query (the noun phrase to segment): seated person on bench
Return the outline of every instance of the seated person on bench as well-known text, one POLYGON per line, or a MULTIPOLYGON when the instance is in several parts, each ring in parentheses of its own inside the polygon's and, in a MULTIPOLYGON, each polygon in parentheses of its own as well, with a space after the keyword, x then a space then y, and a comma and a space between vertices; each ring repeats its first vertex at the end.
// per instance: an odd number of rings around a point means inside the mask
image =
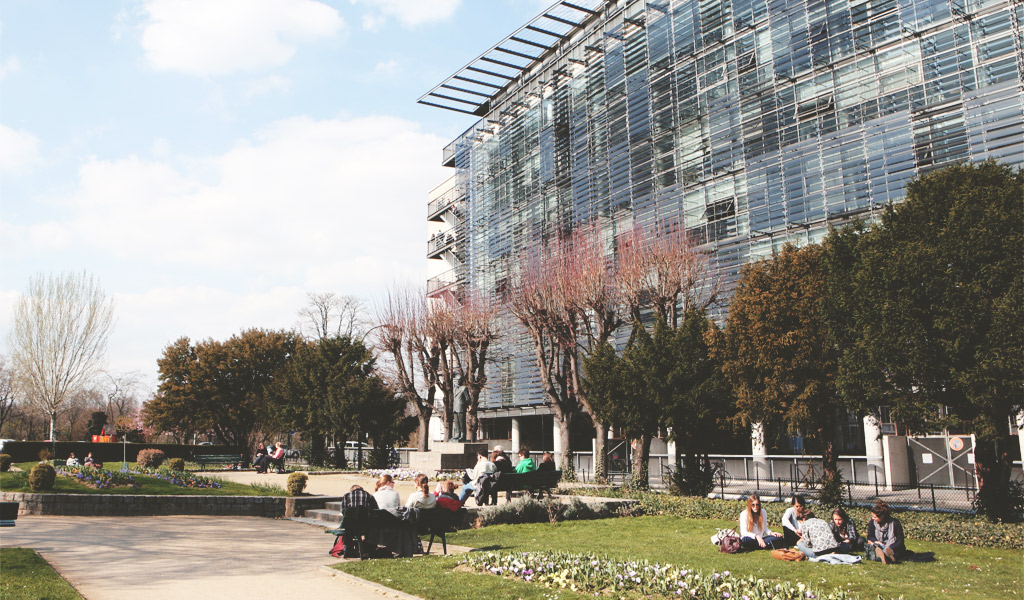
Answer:
POLYGON ((276 466, 277 473, 284 473, 284 458, 285 450, 279 443, 276 448, 272 445, 268 450, 268 455, 267 462, 268 466, 272 465, 276 466))

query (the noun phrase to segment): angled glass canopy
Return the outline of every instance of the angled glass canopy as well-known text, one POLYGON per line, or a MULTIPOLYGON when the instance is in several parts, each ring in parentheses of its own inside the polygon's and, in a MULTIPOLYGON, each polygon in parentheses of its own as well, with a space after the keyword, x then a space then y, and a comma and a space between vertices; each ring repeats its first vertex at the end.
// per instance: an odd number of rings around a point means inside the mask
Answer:
POLYGON ((605 0, 566 0, 555 3, 540 15, 473 60, 443 82, 418 99, 418 103, 478 116, 484 116, 490 108, 490 102, 524 71, 543 58, 556 46, 598 13, 605 0))

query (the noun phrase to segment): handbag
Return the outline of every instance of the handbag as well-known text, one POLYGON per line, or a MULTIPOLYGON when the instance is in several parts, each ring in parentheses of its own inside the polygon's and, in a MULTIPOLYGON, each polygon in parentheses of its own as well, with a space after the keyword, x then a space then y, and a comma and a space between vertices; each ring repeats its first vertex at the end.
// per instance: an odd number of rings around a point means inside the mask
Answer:
POLYGON ((771 555, 774 559, 797 562, 798 561, 804 560, 808 557, 804 553, 799 550, 790 548, 785 548, 781 549, 775 549, 771 550, 771 555))
POLYGON ((724 529, 718 528, 716 534, 711 535, 711 543, 715 545, 719 545, 722 539, 727 536, 739 537, 735 530, 730 528, 724 529))
POLYGON ((720 552, 727 553, 737 553, 741 546, 739 536, 724 536, 719 545, 720 552))

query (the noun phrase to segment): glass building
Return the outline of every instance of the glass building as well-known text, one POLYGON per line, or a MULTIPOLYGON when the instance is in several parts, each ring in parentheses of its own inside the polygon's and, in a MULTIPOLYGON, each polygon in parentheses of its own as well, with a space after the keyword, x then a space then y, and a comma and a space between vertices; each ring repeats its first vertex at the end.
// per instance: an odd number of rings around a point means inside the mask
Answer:
MULTIPOLYGON (((499 291, 509 278, 507 260, 547 236, 596 219, 611 234, 659 223, 682 228, 712 249, 724 283, 733 285, 743 264, 767 256, 787 242, 806 243, 823 239, 829 227, 858 219, 872 220, 885 205, 901 200, 907 180, 954 161, 994 159, 1009 165, 1024 166, 1024 3, 1007 0, 578 0, 556 3, 423 96, 419 102, 474 115, 474 124, 443 150, 443 163, 455 170, 452 179, 431 195, 428 217, 437 233, 429 242, 428 258, 443 260, 443 273, 430 280, 430 294, 458 293, 465 285, 488 292, 499 291)), ((529 338, 509 335, 500 343, 481 405, 486 438, 507 438, 507 418, 545 413, 529 338)), ((534 443, 547 446, 550 434, 534 443)))

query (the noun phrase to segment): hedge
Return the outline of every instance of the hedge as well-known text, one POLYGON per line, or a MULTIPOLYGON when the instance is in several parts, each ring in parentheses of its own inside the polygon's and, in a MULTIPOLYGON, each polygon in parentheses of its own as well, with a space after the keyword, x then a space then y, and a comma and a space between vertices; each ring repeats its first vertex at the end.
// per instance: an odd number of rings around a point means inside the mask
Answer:
MULTIPOLYGON (((913 539, 973 546, 1017 550, 1024 549, 1024 523, 992 523, 983 518, 967 515, 896 510, 894 514, 901 520, 906 537, 913 539)), ((651 492, 625 492, 617 490, 576 488, 571 490, 560 490, 561 493, 595 496, 625 497, 638 500, 638 506, 634 507, 634 514, 659 515, 669 515, 695 519, 709 519, 736 521, 740 512, 745 509, 745 501, 712 499, 697 497, 683 497, 651 492)), ((862 534, 865 530, 870 514, 868 509, 855 507, 846 509, 862 534)), ((765 503, 764 508, 771 523, 778 524, 788 504, 782 503, 765 503)), ((832 508, 821 508, 811 503, 811 509, 829 513, 818 517, 828 519, 832 508)))
MULTIPOLYGON (((81 460, 91 451, 95 460, 105 463, 122 461, 123 455, 126 462, 136 462, 138 452, 144 449, 161 449, 167 458, 182 458, 188 461, 194 454, 242 454, 241 450, 233 446, 219 445, 202 446, 190 445, 138 443, 97 443, 81 441, 57 441, 55 459, 66 459, 71 451, 81 460)), ((10 455, 15 463, 34 461, 39 461, 39 452, 45 448, 53 451, 54 443, 41 441, 19 442, 4 443, 4 453, 10 455)))

